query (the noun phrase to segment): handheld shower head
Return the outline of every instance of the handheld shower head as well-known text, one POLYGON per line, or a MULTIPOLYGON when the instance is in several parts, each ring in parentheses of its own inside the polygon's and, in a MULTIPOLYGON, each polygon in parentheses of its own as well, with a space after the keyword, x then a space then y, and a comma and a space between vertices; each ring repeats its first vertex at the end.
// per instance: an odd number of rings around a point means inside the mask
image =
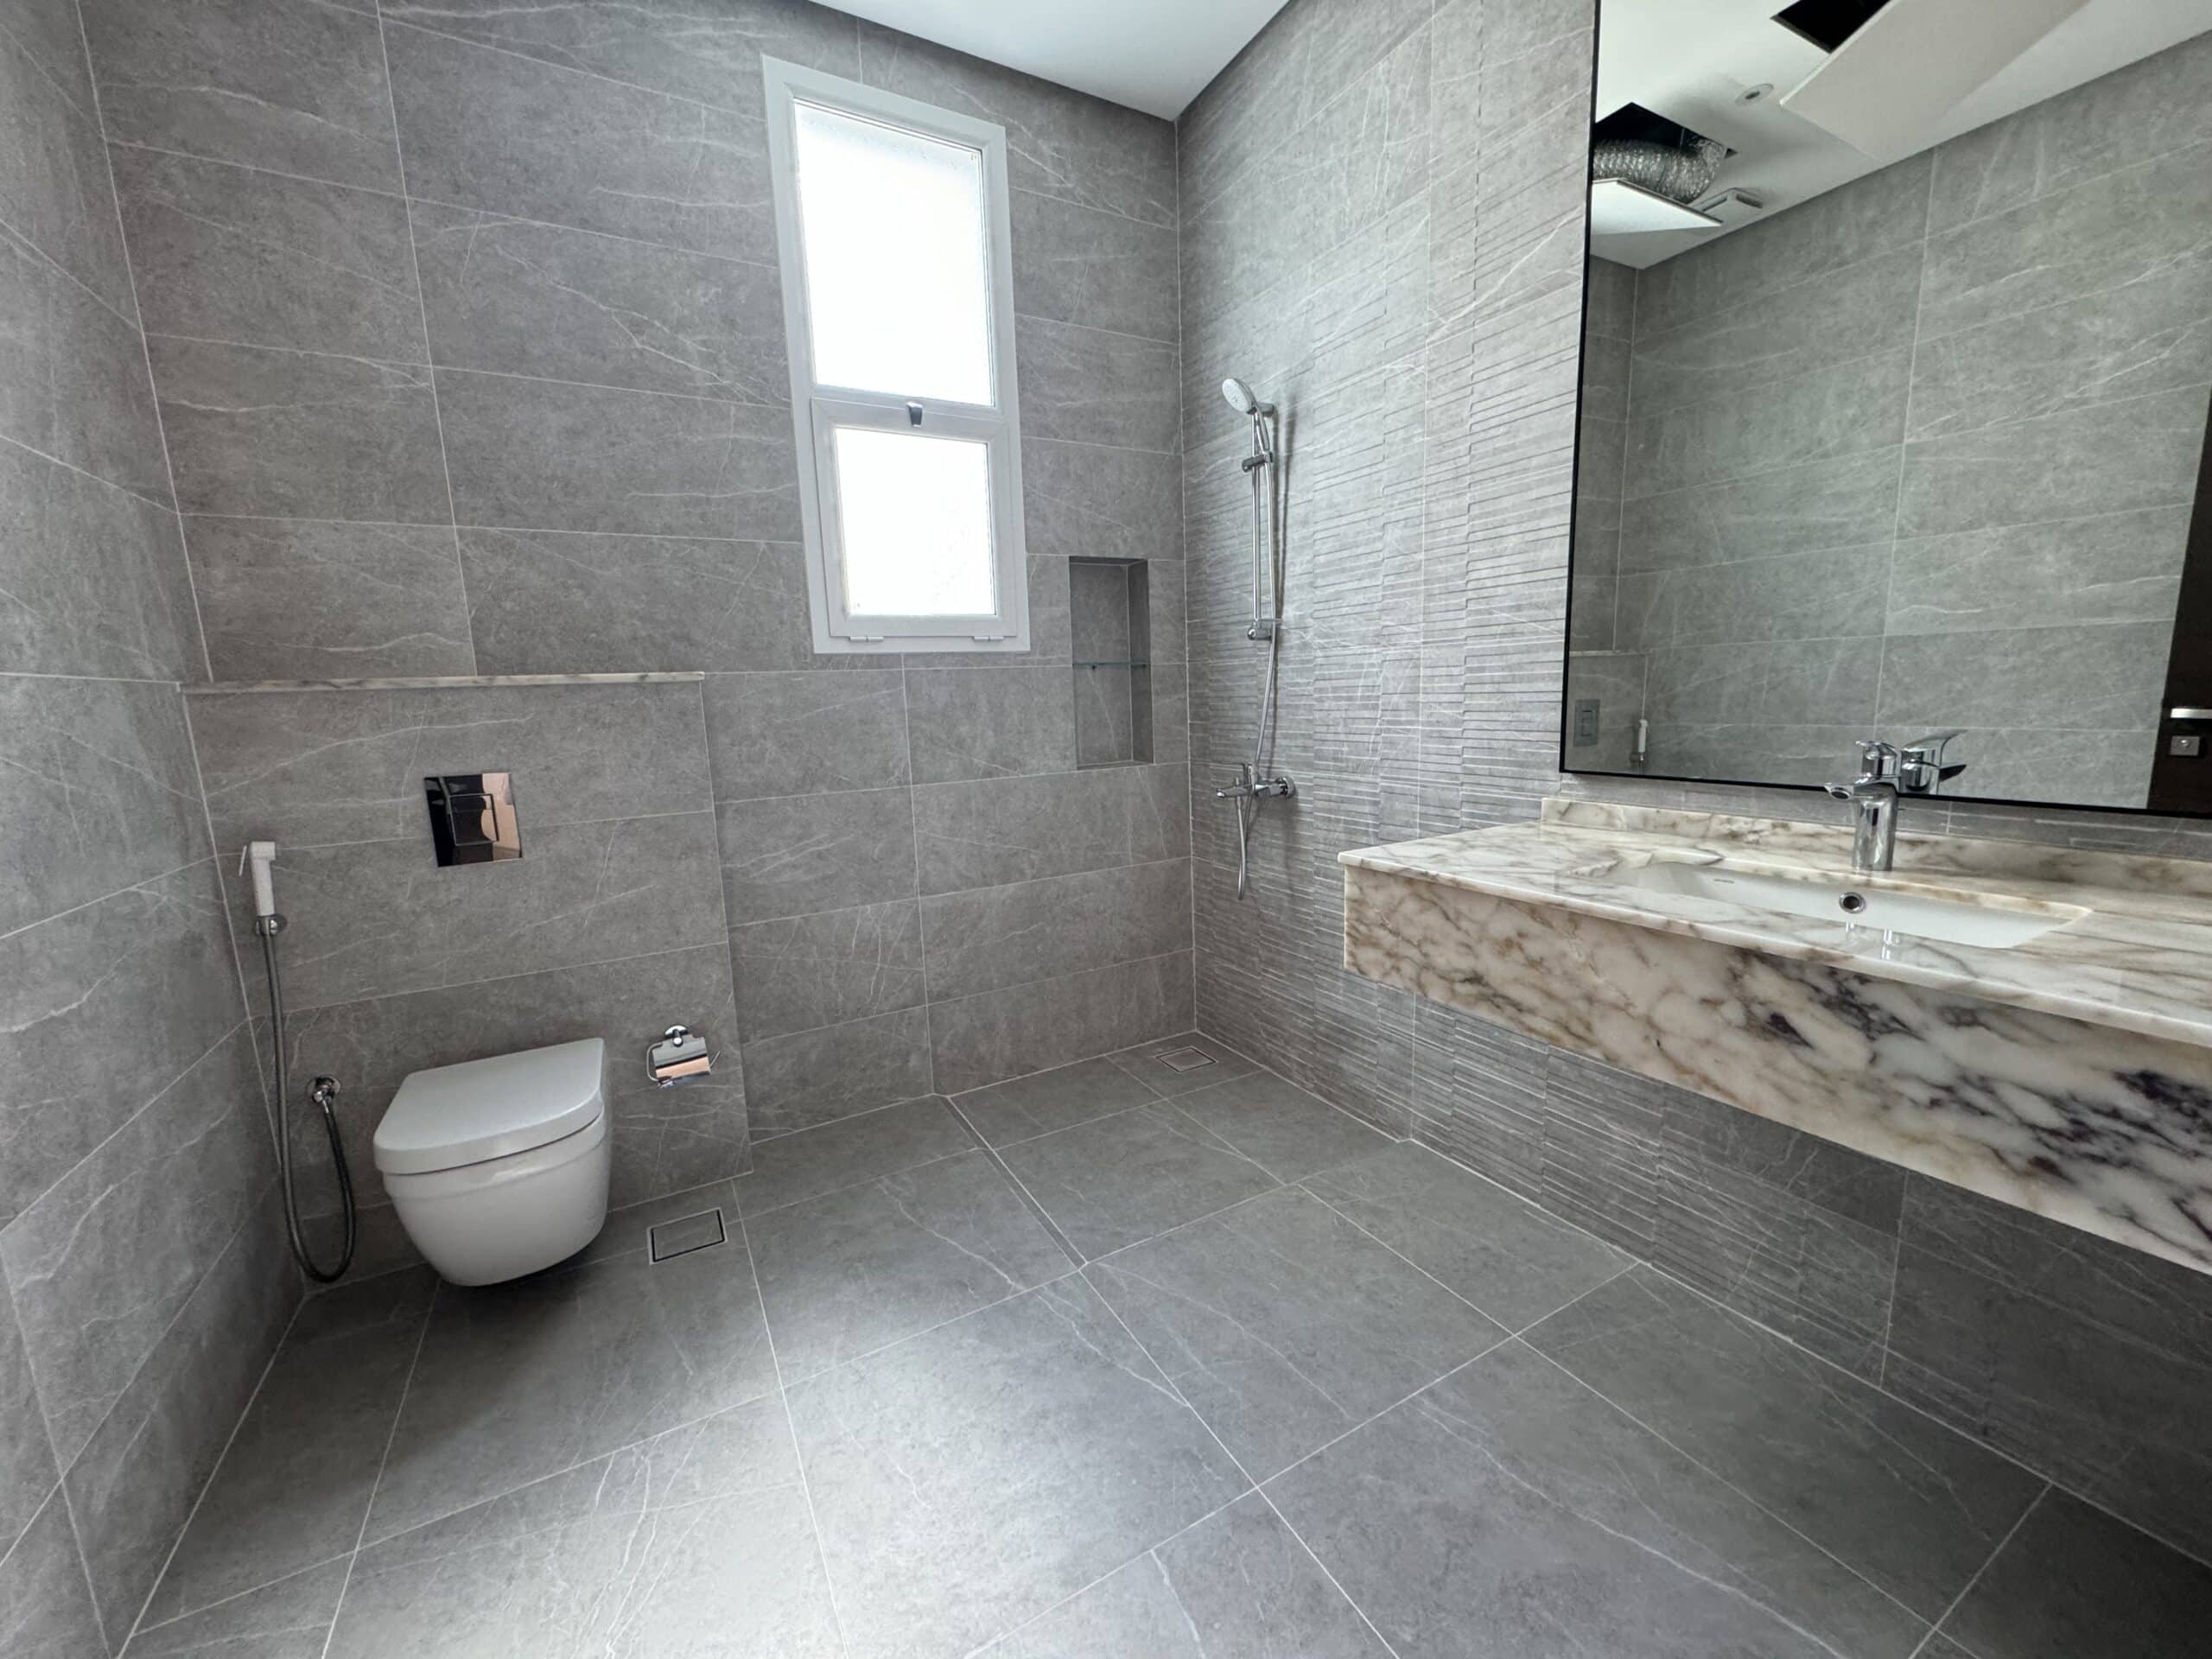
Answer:
POLYGON ((1221 390, 1225 401, 1238 413, 1251 417, 1271 416, 1275 412, 1274 405, 1262 403, 1246 383, 1236 378, 1231 377, 1223 380, 1221 390))

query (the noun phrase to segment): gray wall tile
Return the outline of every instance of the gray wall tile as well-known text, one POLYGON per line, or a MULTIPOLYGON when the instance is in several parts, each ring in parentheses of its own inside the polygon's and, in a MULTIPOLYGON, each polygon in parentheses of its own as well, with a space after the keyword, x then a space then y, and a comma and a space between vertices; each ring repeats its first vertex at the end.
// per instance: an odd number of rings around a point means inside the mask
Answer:
POLYGON ((58 1468, 11 1299, 0 1286, 0 1551, 11 1548, 33 1521, 41 1504, 55 1486, 58 1468))
POLYGON ((2188 509, 2164 508, 2050 524, 2002 526, 1898 541, 1893 553, 1885 632, 1891 635, 2009 629, 2072 623, 2164 621, 2174 614, 2188 532, 2188 509))
POLYGON ((519 12, 503 0, 401 0, 383 8, 387 18, 454 35, 549 62, 758 116, 764 107, 760 59, 771 56, 852 78, 858 70, 857 23, 849 16, 817 5, 781 3, 779 0, 737 0, 705 13, 683 0, 575 0, 556 8, 519 12))
POLYGON ((932 1090, 929 1012, 915 1007, 810 1031, 747 1042, 747 1103, 758 1131, 768 1135, 811 1128, 893 1102, 918 1097, 932 1090))
POLYGON ((807 607, 804 550, 796 543, 537 531, 492 530, 463 526, 458 533, 479 670, 494 673, 781 670, 849 664, 849 661, 814 657, 807 607))
POLYGON ((19 1544, 0 1564, 0 1624, 27 1654, 92 1656, 108 1652, 64 1498, 58 1488, 50 1493, 19 1544))
MULTIPOLYGON (((716 894, 715 824, 706 810, 531 828, 521 803, 524 856, 512 861, 440 868, 434 862, 427 827, 406 840, 282 849, 276 874, 288 923, 287 1001, 296 1009, 635 957, 726 940, 726 927, 716 894)), ((253 916, 250 887, 230 880, 234 931, 249 940, 253 916)))
POLYGON ((1062 666, 1027 668, 910 669, 905 676, 909 737, 914 781, 929 784, 1071 771, 1076 766, 1075 706, 1071 671, 1062 666))
POLYGON ((48 0, 14 8, 9 29, 0 41, 0 219, 124 315, 134 312, 130 286, 108 184, 105 151, 80 39, 74 31, 73 9, 48 0))
POLYGON ((120 1399, 261 1197, 275 1164, 249 1033, 244 1023, 0 1234, 0 1248, 27 1353, 60 1465, 72 1464, 120 1399))
POLYGON ((205 862, 0 938, 0 1131, 7 1137, 0 1166, 0 1224, 17 1215, 227 1033, 241 1016, 240 992, 213 866, 205 862))
POLYGON ((1909 636, 1885 642, 1883 652, 1880 719, 1885 722, 1936 728, 1946 725, 2066 728, 2148 732, 2158 721, 2171 624, 2157 621, 1909 636))
POLYGON ((914 807, 905 788, 836 793, 722 803, 718 808, 728 914, 733 925, 914 896, 914 807))
POLYGON ((0 932, 13 930, 204 859, 210 854, 188 728, 174 688, 154 683, 0 676, 0 762, 11 781, 0 800, 0 932))
POLYGON ((790 417, 783 409, 441 369, 436 378, 456 514, 463 524, 689 537, 796 541, 801 536, 790 417))
POLYGON ((1188 951, 1096 968, 1059 978, 932 1004, 930 1012, 937 1088, 954 1094, 1189 1029, 1192 1006, 1192 960, 1188 951))
POLYGON ((106 1629, 127 1629, 136 1618, 298 1301, 298 1279, 288 1259, 278 1206, 267 1197, 256 1205, 63 1480, 96 1600, 106 1629))
POLYGON ((91 0, 82 7, 107 133, 111 139, 353 185, 397 190, 401 181, 383 49, 374 11, 308 0, 181 0, 149 14, 130 0, 91 0))
POLYGON ((838 675, 806 672, 710 675, 706 683, 709 738, 715 799, 730 801, 904 785, 907 781, 907 692, 905 675, 858 668, 838 675))
POLYGON ((408 364, 155 337, 148 340, 180 505, 188 512, 425 524, 452 522, 430 373, 408 364))
POLYGON ((410 194, 438 201, 712 253, 743 256, 772 244, 772 212, 765 128, 760 121, 404 27, 385 30, 410 194))
POLYGON ((2212 1295, 2202 1275, 1915 1176, 1908 1185, 1886 1385, 1892 1392, 2059 1479, 2124 1516, 2202 1556, 2212 1537, 2212 1510, 2204 1475, 2212 1451, 2202 1414, 2183 1402, 2201 1396, 2212 1361, 2212 1295))
POLYGON ((195 678, 203 671, 191 586, 175 514, 167 507, 11 445, 0 444, 0 671, 101 674, 159 679, 195 678))
POLYGON ((1032 317, 1018 318, 1016 357, 1024 432, 1029 435, 1170 453, 1179 446, 1180 418, 1176 348, 1171 344, 1032 317))
POLYGON ((1012 245, 1015 257, 1015 305, 1020 315, 1111 331, 1173 344, 1178 340, 1177 237, 1173 226, 1148 223, 1048 194, 1014 189, 1010 195, 1012 245))
POLYGON ((926 1000, 919 906, 909 899, 735 926, 730 934, 741 1025, 748 1043, 918 1007, 926 1000))
POLYGON ((170 499, 167 476, 162 464, 161 438, 138 333, 134 326, 8 232, 0 228, 0 435, 162 503, 170 499))
POLYGON ((727 259, 432 204, 417 204, 412 210, 429 325, 437 361, 445 365, 780 405, 790 397, 779 273, 773 265, 727 259))
POLYGON ((194 516, 187 526, 211 671, 219 681, 467 675, 476 670, 461 564, 451 529, 439 526, 194 516))
POLYGON ((1188 862, 1179 860, 1051 878, 1025 884, 932 896, 921 901, 931 1000, 939 1001, 1079 972, 1087 969, 1187 950, 1191 937, 1188 862))
POLYGON ((1187 769, 1175 765, 1084 772, 1045 778, 997 779, 917 787, 914 792, 915 826, 923 893, 941 893, 1184 856, 1191 848, 1187 769))
POLYGON ((1022 453, 1027 551, 1033 556, 1177 559, 1182 558, 1181 464, 1179 457, 1033 436, 1025 437, 1022 453))
POLYGON ((425 360, 423 323, 404 203, 398 197, 119 145, 114 154, 118 192, 148 330, 164 334, 410 362, 425 360))
POLYGON ((683 683, 387 690, 216 693, 191 699, 194 734, 219 846, 232 847, 260 836, 289 847, 404 839, 429 855, 423 777, 437 772, 512 772, 527 860, 532 828, 705 809, 709 801, 697 686, 683 683))

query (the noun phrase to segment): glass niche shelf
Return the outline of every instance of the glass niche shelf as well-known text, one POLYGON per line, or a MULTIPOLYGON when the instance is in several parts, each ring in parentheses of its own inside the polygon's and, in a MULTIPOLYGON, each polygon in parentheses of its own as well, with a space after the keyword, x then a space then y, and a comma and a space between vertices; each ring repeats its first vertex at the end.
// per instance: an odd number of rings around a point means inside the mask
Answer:
POLYGON ((1070 587, 1077 768, 1108 767, 1150 761, 1153 751, 1153 701, 1149 660, 1149 581, 1144 560, 1070 559, 1070 587))

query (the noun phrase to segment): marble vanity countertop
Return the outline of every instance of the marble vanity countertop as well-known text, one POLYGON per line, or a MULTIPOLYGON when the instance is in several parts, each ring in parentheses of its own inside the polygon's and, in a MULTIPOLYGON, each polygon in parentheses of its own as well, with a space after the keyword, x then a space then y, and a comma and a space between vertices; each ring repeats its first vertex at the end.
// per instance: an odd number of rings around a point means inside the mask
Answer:
POLYGON ((1343 852, 1342 865, 1529 903, 1554 906, 1613 921, 2037 1011, 2197 1046, 2212 1047, 2212 864, 1971 838, 1899 836, 1894 870, 1884 875, 1851 875, 1849 830, 1827 825, 1554 800, 1539 821, 1343 852), (1955 944, 1693 896, 1636 889, 1602 879, 1609 872, 1662 861, 1691 861, 1841 880, 1854 887, 1975 902, 2073 918, 2010 949, 1955 944))

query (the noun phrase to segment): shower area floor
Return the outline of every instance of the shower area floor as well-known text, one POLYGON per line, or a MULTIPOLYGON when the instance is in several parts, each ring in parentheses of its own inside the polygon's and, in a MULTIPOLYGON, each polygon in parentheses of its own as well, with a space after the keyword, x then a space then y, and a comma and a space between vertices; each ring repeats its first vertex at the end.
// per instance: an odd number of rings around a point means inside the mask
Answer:
MULTIPOLYGON (((2212 1623, 2212 1572, 1431 1151, 1387 1139, 1217 1045, 1188 1037, 957 1097, 922 1099, 760 1144, 747 1177, 626 1212, 575 1262, 510 1286, 460 1290, 416 1270, 346 1287, 306 1304, 237 1432, 128 1648, 130 1656, 514 1656, 1177 1659, 1581 1656, 2009 1659, 2200 1655, 2212 1623), (654 1261, 648 1229, 719 1208, 725 1241, 654 1261), (1156 1055, 1181 1047, 1205 1062, 1178 1071, 1156 1055)), ((712 1220, 660 1230, 662 1252, 717 1233, 712 1220)))

